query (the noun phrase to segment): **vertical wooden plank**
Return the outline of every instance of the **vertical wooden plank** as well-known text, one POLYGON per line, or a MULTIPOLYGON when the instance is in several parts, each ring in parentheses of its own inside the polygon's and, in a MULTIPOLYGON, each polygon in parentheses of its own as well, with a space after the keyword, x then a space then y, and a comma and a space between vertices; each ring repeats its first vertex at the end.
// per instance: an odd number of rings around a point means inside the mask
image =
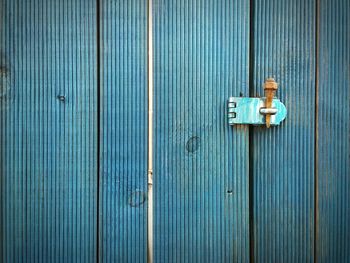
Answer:
POLYGON ((255 0, 254 15, 254 96, 263 96, 263 82, 268 77, 274 77, 279 84, 277 95, 286 105, 288 112, 286 120, 279 126, 268 129, 261 127, 254 128, 252 141, 253 145, 252 162, 254 193, 254 254, 255 262, 314 262, 314 184, 315 96, 315 22, 316 8, 314 0, 298 0, 294 1, 280 0, 255 0))
POLYGON ((350 24, 350 1, 342 0, 331 1, 327 0, 320 0, 318 18, 319 22, 318 83, 318 138, 317 142, 318 156, 317 168, 318 178, 318 192, 317 257, 317 262, 348 262, 350 257, 350 207, 349 203, 350 197, 350 123, 350 24))
POLYGON ((20 262, 24 261, 49 262, 61 261, 78 262, 93 262, 96 257, 96 184, 97 164, 96 115, 96 10, 95 1, 72 0, 54 1, 35 0, 25 1, 9 1, 5 0, 0 2, 0 136, 1 206, 2 262, 20 262))
POLYGON ((193 1, 155 0, 153 8, 154 12, 154 85, 155 98, 154 119, 155 140, 153 185, 154 189, 154 256, 156 262, 249 262, 248 190, 248 127, 238 126, 233 128, 228 126, 226 111, 228 96, 248 95, 249 0, 233 1, 193 1))
POLYGON ((147 235, 146 231, 147 209, 146 201, 147 197, 147 1, 143 0, 121 1, 101 0, 101 85, 101 130, 100 205, 100 260, 104 262, 145 262, 147 258, 147 235))

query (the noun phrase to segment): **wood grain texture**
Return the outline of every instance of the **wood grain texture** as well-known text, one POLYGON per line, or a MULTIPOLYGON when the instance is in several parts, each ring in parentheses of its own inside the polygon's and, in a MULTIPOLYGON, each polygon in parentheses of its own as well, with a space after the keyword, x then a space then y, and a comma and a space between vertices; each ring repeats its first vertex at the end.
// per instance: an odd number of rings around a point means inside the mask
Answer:
POLYGON ((0 149, 1 207, 1 262, 93 262, 96 258, 96 176, 97 168, 96 81, 96 12, 95 1, 72 0, 52 1, 37 0, 23 1, 2 0, 0 4, 0 149))
POLYGON ((101 0, 101 39, 101 120, 100 191, 100 205, 99 218, 100 222, 99 253, 101 262, 146 262, 147 258, 147 167, 147 1, 142 0, 122 1, 101 0))
POLYGON ((331 1, 325 0, 320 0, 318 19, 319 23, 318 38, 319 45, 318 58, 319 62, 318 73, 318 138, 317 142, 318 156, 317 168, 318 174, 317 254, 317 262, 349 262, 350 254, 350 229, 349 225, 350 219, 350 143, 350 20, 350 1, 342 0, 331 1))
POLYGON ((280 84, 276 95, 286 106, 288 111, 286 119, 281 125, 267 129, 263 127, 254 127, 251 166, 253 172, 254 218, 253 230, 254 234, 254 256, 255 262, 314 262, 314 193, 315 119, 315 88, 316 46, 315 33, 316 23, 316 1, 312 0, 283 1, 279 0, 256 0, 254 8, 254 85, 253 96, 263 96, 263 84, 266 78, 272 77, 280 84))
POLYGON ((154 252, 155 262, 249 262, 248 192, 248 128, 243 126, 230 127, 227 122, 227 100, 229 96, 249 95, 248 86, 249 9, 249 1, 190 1, 156 0, 153 7, 154 13, 154 79, 155 103, 154 114, 155 154, 153 182, 154 192, 154 252))

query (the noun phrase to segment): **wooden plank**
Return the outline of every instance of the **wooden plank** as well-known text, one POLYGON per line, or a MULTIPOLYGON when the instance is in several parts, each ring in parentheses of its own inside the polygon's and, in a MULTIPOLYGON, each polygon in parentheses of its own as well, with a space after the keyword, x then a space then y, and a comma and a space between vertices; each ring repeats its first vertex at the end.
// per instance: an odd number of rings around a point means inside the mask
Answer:
POLYGON ((38 261, 43 262, 67 261, 72 262, 93 262, 96 258, 96 175, 97 171, 96 80, 96 10, 95 1, 72 0, 52 1, 37 0, 23 1, 3 0, 0 4, 0 123, 1 220, 2 262, 38 261))
POLYGON ((316 1, 312 0, 283 1, 279 0, 256 0, 254 8, 254 73, 254 85, 253 96, 263 96, 263 84, 266 78, 273 76, 280 85, 276 95, 286 106, 288 111, 286 119, 280 126, 270 128, 262 127, 254 127, 252 134, 252 154, 251 167, 253 175, 253 204, 254 262, 314 262, 314 192, 315 104, 315 55, 316 51, 315 30, 316 1))
POLYGON ((249 1, 244 0, 236 1, 190 1, 156 0, 153 7, 154 21, 154 70, 155 114, 154 133, 155 138, 153 186, 154 190, 154 258, 158 262, 249 262, 248 189, 248 128, 244 126, 229 127, 227 120, 227 100, 229 96, 248 96, 249 1))
POLYGON ((319 5, 319 12, 318 16, 319 24, 318 37, 319 35, 318 70, 318 130, 317 150, 318 160, 317 164, 318 184, 317 244, 317 262, 348 262, 350 257, 350 207, 349 203, 350 197, 350 123, 350 27, 350 1, 342 0, 331 1, 327 0, 320 0, 319 5))
POLYGON ((147 215, 147 76, 147 1, 142 0, 120 1, 102 0, 100 20, 101 26, 101 109, 101 138, 100 195, 100 244, 99 248, 100 260, 104 262, 145 262, 147 258, 147 235, 146 231, 147 215))

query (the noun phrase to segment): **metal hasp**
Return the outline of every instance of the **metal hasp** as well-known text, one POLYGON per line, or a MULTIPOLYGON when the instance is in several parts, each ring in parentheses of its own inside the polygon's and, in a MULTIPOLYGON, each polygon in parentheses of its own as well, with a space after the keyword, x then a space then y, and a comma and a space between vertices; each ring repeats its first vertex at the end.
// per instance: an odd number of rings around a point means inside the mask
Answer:
POLYGON ((260 98, 240 97, 230 97, 228 100, 228 121, 229 125, 241 124, 262 125, 266 125, 267 128, 278 125, 285 119, 287 112, 285 105, 278 99, 274 98, 275 92, 277 89, 277 83, 271 78, 266 80, 264 87, 265 91, 265 97, 260 98))

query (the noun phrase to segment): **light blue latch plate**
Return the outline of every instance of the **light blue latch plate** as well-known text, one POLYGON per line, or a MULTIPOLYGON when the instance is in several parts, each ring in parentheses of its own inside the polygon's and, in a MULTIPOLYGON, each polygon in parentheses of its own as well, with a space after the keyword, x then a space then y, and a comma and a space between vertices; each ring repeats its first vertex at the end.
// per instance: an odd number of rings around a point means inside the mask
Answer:
MULTIPOLYGON (((265 115, 260 112, 264 112, 265 99, 264 97, 260 98, 240 97, 230 97, 228 101, 228 121, 229 125, 240 124, 265 125, 265 115)), ((280 124, 280 122, 284 120, 287 114, 287 110, 284 104, 278 99, 274 98, 272 102, 272 108, 268 109, 277 113, 271 115, 271 125, 275 126, 280 124)))

